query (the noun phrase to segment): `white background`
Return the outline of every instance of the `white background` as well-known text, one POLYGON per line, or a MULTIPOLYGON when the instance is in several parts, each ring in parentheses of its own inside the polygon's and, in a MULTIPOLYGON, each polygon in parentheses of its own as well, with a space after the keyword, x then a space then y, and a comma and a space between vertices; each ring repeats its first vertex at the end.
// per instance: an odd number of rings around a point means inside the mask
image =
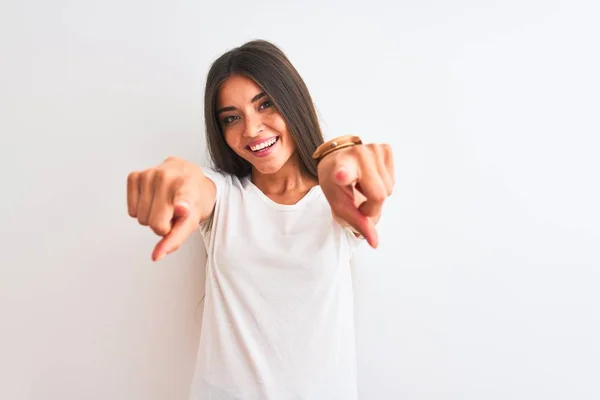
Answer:
POLYGON ((204 251, 199 235, 159 264, 149 261, 157 236, 128 217, 126 210, 126 176, 132 170, 149 167, 174 154, 204 164, 203 85, 211 61, 225 51, 255 37, 271 40, 285 51, 306 80, 321 115, 327 137, 350 133, 361 135, 365 140, 391 143, 396 157, 397 189, 386 205, 380 226, 381 246, 376 252, 365 246, 359 254, 357 311, 361 398, 415 400, 600 399, 600 271, 599 111, 600 107, 599 7, 596 2, 511 0, 507 1, 379 1, 227 2, 114 0, 100 1, 1 1, 0 6, 0 177, 2 200, 0 211, 0 399, 69 399, 185 400, 192 375, 200 325, 204 251))

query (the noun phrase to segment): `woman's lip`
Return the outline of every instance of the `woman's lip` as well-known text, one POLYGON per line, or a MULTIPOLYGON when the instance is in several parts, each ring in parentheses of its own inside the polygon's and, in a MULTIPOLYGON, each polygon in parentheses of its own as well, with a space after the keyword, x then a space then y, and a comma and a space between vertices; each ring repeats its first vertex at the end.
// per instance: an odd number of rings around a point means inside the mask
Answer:
POLYGON ((278 145, 279 140, 275 140, 275 143, 272 145, 263 149, 256 151, 256 152, 249 149, 247 150, 254 156, 260 158, 268 157, 275 149, 278 145))
POLYGON ((259 140, 252 142, 246 146, 246 150, 247 149, 250 151, 252 151, 251 147, 253 147, 259 145, 268 141, 274 138, 276 139, 276 141, 278 140, 279 136, 273 136, 271 137, 259 140))
POLYGON ((246 146, 249 148, 261 144, 275 138, 279 137, 275 135, 275 136, 268 137, 263 139, 256 140, 251 142, 246 146))

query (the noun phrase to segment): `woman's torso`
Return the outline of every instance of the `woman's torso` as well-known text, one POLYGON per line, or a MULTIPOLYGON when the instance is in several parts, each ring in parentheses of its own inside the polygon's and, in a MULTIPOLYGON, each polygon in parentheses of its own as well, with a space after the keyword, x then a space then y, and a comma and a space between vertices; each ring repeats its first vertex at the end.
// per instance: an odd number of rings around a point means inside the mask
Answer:
POLYGON ((348 230, 343 228, 333 220, 330 208, 319 186, 315 186, 295 205, 281 205, 271 200, 247 179, 218 174, 211 176, 217 185, 217 200, 212 220, 202 230, 207 249, 207 264, 203 322, 192 398, 220 400, 247 399, 336 399, 353 400, 356 396, 353 290, 352 286, 351 253, 357 241, 348 230))

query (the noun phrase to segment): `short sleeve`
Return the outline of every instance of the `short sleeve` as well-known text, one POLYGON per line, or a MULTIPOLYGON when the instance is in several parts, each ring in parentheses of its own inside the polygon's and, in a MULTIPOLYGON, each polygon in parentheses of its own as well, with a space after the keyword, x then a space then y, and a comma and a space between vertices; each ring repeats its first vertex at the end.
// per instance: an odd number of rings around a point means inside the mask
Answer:
POLYGON ((205 234, 209 232, 213 224, 214 215, 220 207, 221 200, 224 194, 228 187, 228 183, 230 183, 231 179, 230 175, 226 173, 211 167, 202 167, 202 170, 205 176, 215 183, 216 189, 216 193, 215 206, 211 217, 201 223, 199 227, 201 232, 205 234))
POLYGON ((344 231, 348 244, 349 247, 352 252, 362 243, 366 240, 365 239, 361 234, 358 238, 351 228, 345 226, 344 231))
POLYGON ((217 201, 224 189, 228 179, 229 179, 229 175, 226 173, 218 170, 211 167, 203 167, 202 170, 205 176, 212 180, 215 184, 217 189, 216 197, 217 195, 217 201))

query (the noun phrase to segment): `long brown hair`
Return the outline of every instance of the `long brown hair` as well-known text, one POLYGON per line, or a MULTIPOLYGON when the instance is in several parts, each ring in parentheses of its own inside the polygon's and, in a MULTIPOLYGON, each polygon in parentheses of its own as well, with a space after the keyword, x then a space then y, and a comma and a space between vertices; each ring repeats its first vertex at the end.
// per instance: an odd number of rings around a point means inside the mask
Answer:
POLYGON ((208 149, 214 165, 219 170, 242 178, 251 172, 251 165, 232 150, 226 142, 216 115, 216 104, 219 87, 230 75, 239 74, 253 80, 265 93, 282 116, 295 143, 303 173, 317 180, 317 167, 311 153, 324 141, 312 99, 306 85, 298 72, 283 52, 275 45, 264 40, 253 40, 227 52, 214 61, 208 73, 205 94, 205 116, 206 134, 208 149))

